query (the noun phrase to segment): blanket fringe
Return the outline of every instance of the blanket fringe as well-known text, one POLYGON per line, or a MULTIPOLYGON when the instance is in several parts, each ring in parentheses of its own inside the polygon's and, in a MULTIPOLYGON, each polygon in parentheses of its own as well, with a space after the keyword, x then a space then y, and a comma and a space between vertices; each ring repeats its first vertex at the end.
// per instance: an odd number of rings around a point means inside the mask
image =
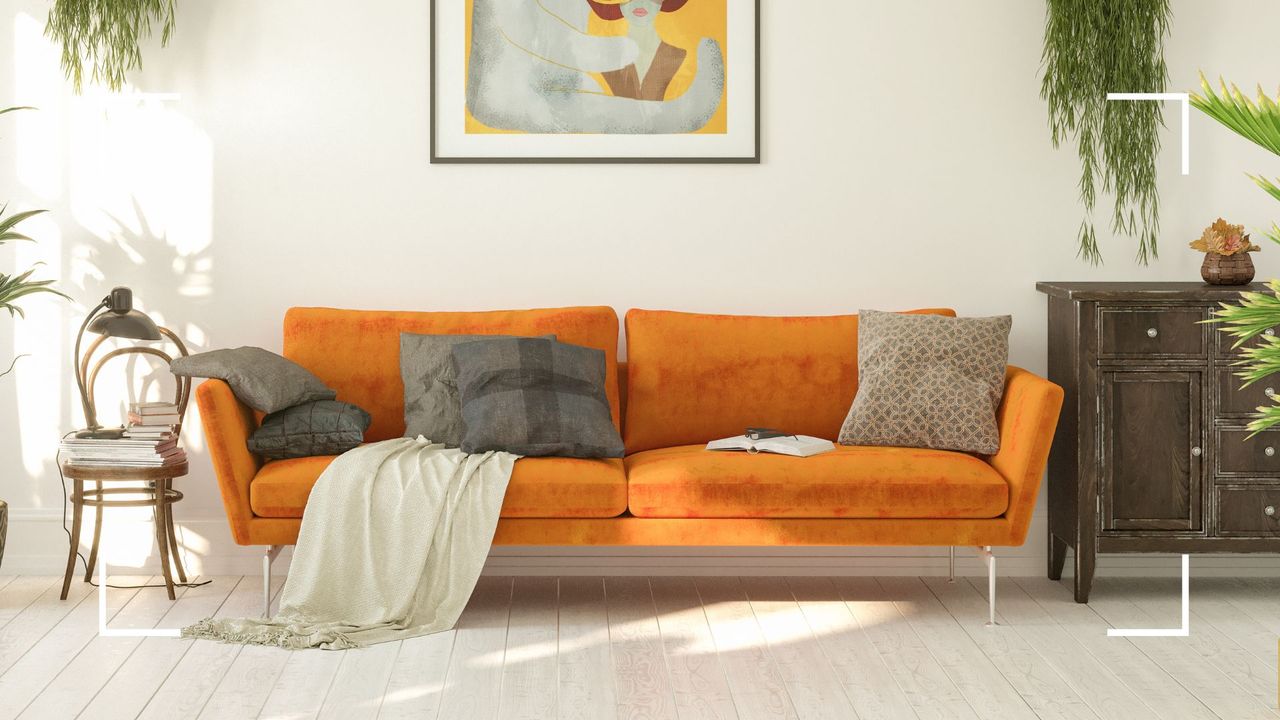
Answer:
POLYGON ((245 627, 245 621, 239 620, 229 621, 207 618, 181 629, 181 638, 204 639, 228 643, 264 645, 293 650, 322 648, 336 650, 357 649, 365 646, 351 639, 344 633, 335 631, 299 634, 281 626, 264 623, 251 627, 245 627))

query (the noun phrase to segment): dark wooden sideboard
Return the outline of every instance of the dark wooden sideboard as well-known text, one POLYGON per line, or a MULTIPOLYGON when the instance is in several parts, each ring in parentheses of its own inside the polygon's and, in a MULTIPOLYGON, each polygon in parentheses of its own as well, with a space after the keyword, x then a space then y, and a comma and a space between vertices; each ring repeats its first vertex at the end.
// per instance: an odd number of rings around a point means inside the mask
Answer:
POLYGON ((1266 290, 1262 284, 1230 288, 1191 283, 1040 282, 1036 288, 1048 296, 1048 377, 1065 388, 1065 398, 1048 468, 1049 551, 1048 577, 1061 578, 1068 546, 1074 549, 1076 601, 1088 601, 1098 553, 1280 552, 1280 431, 1263 432, 1250 440, 1244 427, 1255 407, 1269 403, 1280 386, 1280 376, 1243 389, 1233 373, 1232 339, 1212 325, 1202 323, 1219 303, 1237 300, 1241 290, 1266 290))

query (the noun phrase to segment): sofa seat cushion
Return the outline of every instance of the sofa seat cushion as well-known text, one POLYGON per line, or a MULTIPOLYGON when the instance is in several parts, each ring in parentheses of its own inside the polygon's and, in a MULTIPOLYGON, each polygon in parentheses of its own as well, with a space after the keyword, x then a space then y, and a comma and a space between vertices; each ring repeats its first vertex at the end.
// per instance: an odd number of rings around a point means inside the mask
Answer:
POLYGON ((640 452, 626 459, 630 513, 638 517, 665 518, 895 518, 962 519, 994 518, 1006 512, 1009 500, 1008 484, 998 472, 978 457, 950 451, 888 447, 838 446, 835 451, 807 458, 774 455, 708 451, 700 444, 640 452))
MULTIPOLYGON (((544 518, 610 518, 621 514, 626 510, 627 490, 622 459, 584 459, 553 457, 517 459, 501 512, 501 517, 544 518)), ((255 516, 275 518, 301 518, 313 484, 336 456, 318 456, 274 461, 264 465, 250 484, 250 504, 255 516)))

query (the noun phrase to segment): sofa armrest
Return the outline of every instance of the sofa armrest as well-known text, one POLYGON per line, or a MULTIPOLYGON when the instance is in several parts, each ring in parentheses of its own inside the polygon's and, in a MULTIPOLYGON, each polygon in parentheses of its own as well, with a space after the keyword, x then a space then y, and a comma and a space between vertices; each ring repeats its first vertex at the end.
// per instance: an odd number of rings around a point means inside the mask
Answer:
POLYGON ((247 441, 257 426, 257 420, 252 410, 238 400, 227 383, 215 379, 204 382, 196 388, 196 397, 206 440, 233 537, 238 544, 249 544, 249 522, 253 515, 250 505, 249 486, 262 465, 261 459, 249 451, 247 441))
POLYGON ((1009 507, 1005 515, 1011 526, 1012 539, 1019 545, 1025 541, 1055 431, 1064 393, 1062 387, 1021 368, 1009 366, 1006 373, 1005 391, 997 415, 1001 442, 999 451, 988 459, 990 463, 1010 484, 1009 507))

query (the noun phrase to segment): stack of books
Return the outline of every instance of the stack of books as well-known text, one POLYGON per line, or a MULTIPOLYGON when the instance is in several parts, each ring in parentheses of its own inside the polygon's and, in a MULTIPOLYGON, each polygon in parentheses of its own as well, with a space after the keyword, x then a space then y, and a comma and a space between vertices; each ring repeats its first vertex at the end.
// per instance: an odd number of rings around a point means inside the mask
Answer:
POLYGON ((177 407, 172 403, 153 402, 149 403, 134 403, 130 405, 127 425, 122 438, 67 438, 61 442, 62 457, 75 465, 148 468, 173 466, 186 461, 185 451, 179 447, 174 430, 180 419, 177 407))
POLYGON ((171 437, 175 426, 181 421, 177 406, 173 403, 159 402, 147 402, 143 403, 130 403, 128 422, 124 435, 129 439, 162 440, 171 437))
POLYGON ((62 441, 61 448, 63 458, 76 465, 85 466, 135 467, 140 468, 165 467, 180 464, 186 461, 185 451, 177 445, 177 438, 171 436, 165 439, 151 440, 125 438, 115 439, 69 438, 62 441))

